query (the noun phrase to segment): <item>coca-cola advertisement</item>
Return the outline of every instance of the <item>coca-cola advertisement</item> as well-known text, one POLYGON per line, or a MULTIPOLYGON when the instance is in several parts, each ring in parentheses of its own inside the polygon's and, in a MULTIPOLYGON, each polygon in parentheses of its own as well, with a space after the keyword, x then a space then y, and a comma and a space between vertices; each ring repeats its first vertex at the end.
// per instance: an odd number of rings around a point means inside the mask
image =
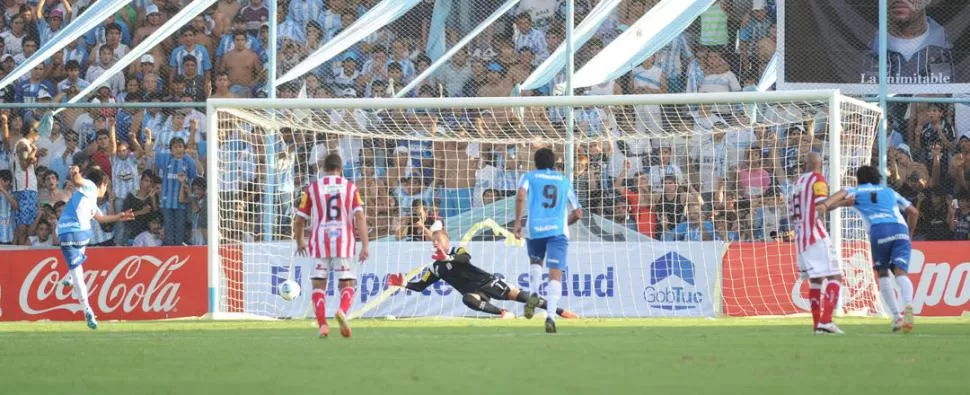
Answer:
MULTIPOLYGON (((100 320, 146 320, 202 316, 208 309, 206 247, 158 247, 153 248, 88 248, 88 259, 84 265, 84 281, 89 291, 89 302, 100 320)), ((68 271, 59 250, 54 249, 9 251, 4 252, 4 262, 0 266, 0 321, 45 320, 83 320, 82 308, 73 294, 73 289, 60 283, 68 271)))

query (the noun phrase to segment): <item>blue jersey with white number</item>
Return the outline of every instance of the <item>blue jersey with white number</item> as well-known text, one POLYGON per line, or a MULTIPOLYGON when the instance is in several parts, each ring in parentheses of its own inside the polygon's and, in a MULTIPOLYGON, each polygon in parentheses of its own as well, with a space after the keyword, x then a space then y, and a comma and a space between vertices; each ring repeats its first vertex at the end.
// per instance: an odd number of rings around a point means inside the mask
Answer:
POLYGON ((856 198, 853 207, 862 217, 871 231, 873 226, 886 223, 906 225, 906 220, 901 213, 912 205, 909 201, 892 189, 883 185, 863 184, 857 187, 847 189, 848 196, 856 198))
POLYGON ((528 214, 526 226, 527 238, 536 239, 558 236, 568 236, 567 221, 568 213, 581 207, 571 183, 565 175, 553 170, 545 169, 532 171, 524 175, 519 184, 519 188, 525 190, 527 198, 526 203, 528 210, 528 214))

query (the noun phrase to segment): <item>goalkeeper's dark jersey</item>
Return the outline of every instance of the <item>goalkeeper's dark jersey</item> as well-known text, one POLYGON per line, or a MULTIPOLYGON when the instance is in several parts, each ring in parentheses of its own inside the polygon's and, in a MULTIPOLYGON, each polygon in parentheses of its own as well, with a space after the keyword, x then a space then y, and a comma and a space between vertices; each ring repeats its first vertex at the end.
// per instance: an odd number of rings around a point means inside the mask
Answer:
POLYGON ((418 279, 407 284, 406 288, 415 291, 422 291, 439 280, 443 280, 463 294, 476 291, 495 280, 493 275, 471 264, 471 257, 465 248, 452 248, 446 260, 436 261, 422 273, 418 279))

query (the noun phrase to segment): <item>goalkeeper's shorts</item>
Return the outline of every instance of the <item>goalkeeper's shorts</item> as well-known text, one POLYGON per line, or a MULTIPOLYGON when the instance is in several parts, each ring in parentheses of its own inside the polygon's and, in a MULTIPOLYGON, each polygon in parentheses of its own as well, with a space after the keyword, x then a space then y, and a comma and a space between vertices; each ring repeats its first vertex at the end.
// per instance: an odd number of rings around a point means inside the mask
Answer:
POLYGON ((474 291, 486 300, 490 299, 507 300, 508 294, 511 288, 507 283, 500 279, 496 279, 474 291))

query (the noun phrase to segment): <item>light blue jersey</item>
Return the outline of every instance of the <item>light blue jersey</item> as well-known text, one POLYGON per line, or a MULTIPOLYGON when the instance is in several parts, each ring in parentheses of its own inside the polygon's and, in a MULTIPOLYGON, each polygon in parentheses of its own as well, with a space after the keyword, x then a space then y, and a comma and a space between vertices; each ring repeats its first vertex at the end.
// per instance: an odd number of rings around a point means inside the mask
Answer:
POLYGON ((906 225, 906 221, 902 214, 905 209, 911 206, 910 202, 891 188, 879 185, 865 184, 856 187, 846 189, 848 196, 855 198, 854 208, 863 218, 871 232, 873 226, 880 224, 889 223, 906 225))
POLYGON ((528 213, 526 228, 526 238, 537 239, 559 236, 568 237, 567 218, 570 211, 581 208, 576 194, 570 181, 563 174, 553 170, 546 169, 542 170, 531 171, 524 175, 519 184, 519 188, 526 190, 528 213))
POLYGON ((869 230, 871 248, 874 270, 889 269, 897 268, 907 272, 912 248, 907 224, 902 212, 911 206, 910 202, 891 188, 879 185, 865 184, 856 187, 847 189, 848 196, 855 198, 853 208, 861 215, 869 230))
POLYGON ((57 234, 60 235, 77 232, 87 232, 91 230, 91 221, 99 210, 97 202, 98 196, 98 189, 92 181, 85 179, 71 197, 65 206, 57 224, 57 234))

